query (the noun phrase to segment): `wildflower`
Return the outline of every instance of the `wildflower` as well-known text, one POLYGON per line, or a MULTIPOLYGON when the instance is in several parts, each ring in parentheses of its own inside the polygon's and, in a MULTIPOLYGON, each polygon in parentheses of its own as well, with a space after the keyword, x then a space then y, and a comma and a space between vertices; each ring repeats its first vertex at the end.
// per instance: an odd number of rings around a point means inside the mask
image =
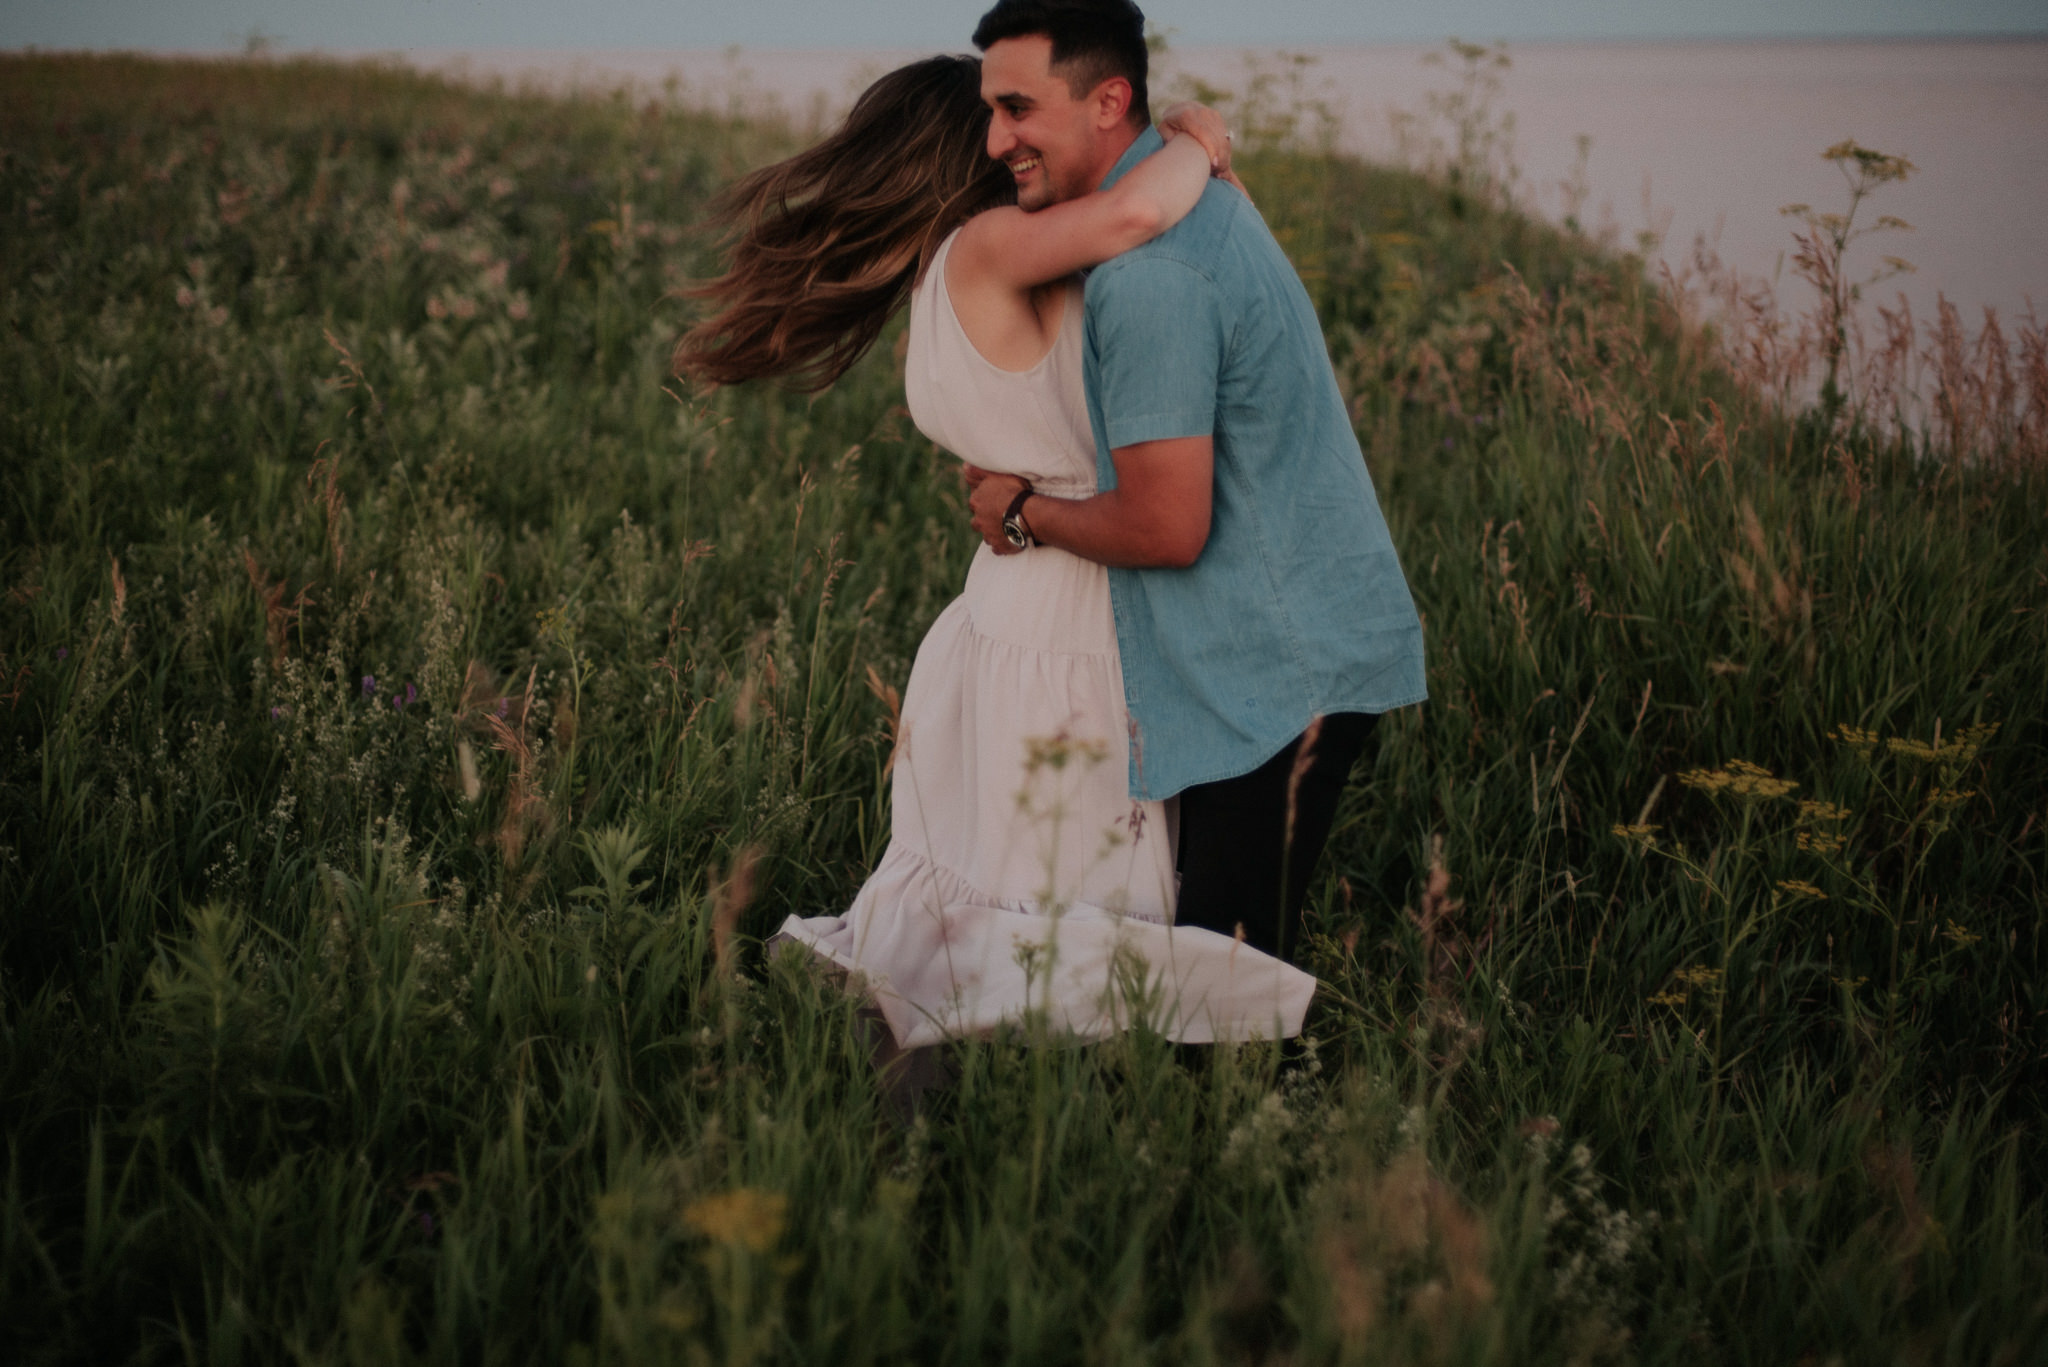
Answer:
POLYGON ((1697 768, 1681 772, 1678 777, 1683 785, 1711 793, 1726 792, 1741 797, 1777 798, 1788 794, 1799 786, 1796 781, 1776 778, 1767 770, 1748 761, 1736 759, 1717 769, 1697 768))
POLYGON ((446 303, 437 296, 429 299, 426 306, 426 311, 430 318, 437 320, 445 319, 449 313, 446 303))
POLYGON ((510 263, 501 259, 486 267, 482 275, 484 283, 492 289, 502 288, 506 282, 510 263))
POLYGON ((698 1234, 721 1244, 743 1247, 756 1254, 767 1253, 780 1239, 785 1223, 787 1200, 782 1194, 751 1188, 740 1188, 699 1199, 684 1210, 682 1217, 685 1224, 698 1234))
POLYGON ((1836 726, 1830 737, 1839 743, 1857 751, 1867 757, 1874 751, 1879 742, 1875 732, 1843 724, 1836 726))
POLYGON ((1892 754, 1924 762, 1931 762, 1940 758, 1942 753, 1940 746, 1902 737, 1894 737, 1886 742, 1886 749, 1892 754))
POLYGON ((515 295, 507 305, 507 314, 515 321, 524 321, 530 316, 531 308, 529 301, 525 294, 522 292, 515 295))
POLYGON ((1951 810, 1966 803, 1977 794, 1974 790, 1956 790, 1944 788, 1936 788, 1929 796, 1929 805, 1940 811, 1951 810))
POLYGON ((1677 971, 1673 974, 1671 987, 1647 999, 1650 1004, 1677 1008, 1688 1004, 1692 991, 1697 990, 1716 996, 1721 990, 1723 970, 1702 965, 1692 965, 1677 971))
POLYGON ((213 326, 218 327, 223 325, 228 321, 229 311, 225 306, 215 306, 209 310, 205 316, 208 323, 213 326))
POLYGON ((177 288, 175 297, 177 305, 181 308, 190 309, 196 304, 197 296, 190 286, 182 285, 177 288))
POLYGON ((1825 857, 1838 853, 1846 846, 1846 838, 1841 836, 1807 831, 1799 831, 1796 837, 1797 848, 1801 851, 1825 857))
POLYGON ((1864 976, 1849 977, 1830 975, 1830 982, 1841 990, 1852 994, 1866 984, 1869 980, 1864 976))
POLYGON ((1953 919, 1948 919, 1941 935, 1962 949, 1980 941, 1983 937, 1979 934, 1973 932, 1953 919))
POLYGON ((1611 834, 1647 849, 1656 845, 1655 832, 1662 828, 1653 824, 1616 824, 1611 827, 1611 834))
POLYGON ((402 694, 395 692, 391 699, 394 709, 401 712, 418 697, 417 688, 411 683, 407 683, 402 694))
POLYGON ((507 177, 501 175, 493 177, 488 186, 489 197, 494 200, 501 199, 512 193, 515 187, 513 182, 507 177))
POLYGON ((69 653, 68 647, 58 647, 55 652, 55 656, 57 660, 62 661, 68 659, 69 653))
POLYGON ((374 675, 365 674, 361 679, 361 695, 365 698, 373 697, 377 689, 377 683, 374 675))
POLYGON ((1823 823, 1834 823, 1844 821, 1854 815, 1851 809, 1821 801, 1802 800, 1799 805, 1798 821, 1802 824, 1823 823))
POLYGON ((1812 884, 1801 880, 1789 879, 1778 881, 1776 885, 1779 890, 1795 898, 1819 900, 1827 900, 1827 894, 1812 884))
POLYGON ((1974 760, 1984 744, 1997 734, 1999 727, 1995 722, 1963 728, 1945 741, 1940 740, 1938 733, 1935 741, 1926 742, 1904 737, 1896 737, 1884 742, 1889 753, 1920 762, 1965 765, 1974 760))
POLYGON ((1863 147, 1852 139, 1839 142, 1830 147, 1822 154, 1824 159, 1840 163, 1856 162, 1858 172, 1867 180, 1878 183, 1907 180, 1918 168, 1909 159, 1863 147))
POLYGON ((1059 772, 1071 761, 1080 760, 1090 764, 1099 764, 1107 759, 1108 749, 1106 742, 1074 739, 1063 732, 1050 737, 1033 737, 1026 740, 1026 771, 1032 774, 1045 767, 1059 772))

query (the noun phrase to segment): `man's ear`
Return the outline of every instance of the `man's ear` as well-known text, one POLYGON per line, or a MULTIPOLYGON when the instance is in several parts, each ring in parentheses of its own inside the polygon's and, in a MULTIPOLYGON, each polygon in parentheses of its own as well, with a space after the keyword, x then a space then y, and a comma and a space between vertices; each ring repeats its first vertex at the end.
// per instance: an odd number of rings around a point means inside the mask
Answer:
POLYGON ((1133 93, 1129 80, 1119 75, 1103 80, 1090 94, 1090 110, 1093 122, 1098 131, 1108 132, 1127 120, 1132 103, 1133 93))

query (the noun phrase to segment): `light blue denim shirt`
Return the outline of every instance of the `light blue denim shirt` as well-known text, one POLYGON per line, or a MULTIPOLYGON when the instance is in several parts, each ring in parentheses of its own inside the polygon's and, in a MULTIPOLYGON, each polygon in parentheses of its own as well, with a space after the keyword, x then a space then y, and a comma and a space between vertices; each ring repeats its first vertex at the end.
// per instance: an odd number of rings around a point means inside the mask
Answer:
MULTIPOLYGON (((1421 625, 1336 382, 1311 300, 1255 208, 1234 188, 1213 181, 1194 210, 1168 233, 1097 268, 1087 280, 1085 372, 1101 489, 1116 487, 1112 449, 1151 440, 1213 435, 1215 464, 1212 525, 1203 553, 1186 569, 1110 570, 1111 593, 1132 735, 1130 789, 1145 801, 1252 771, 1296 737, 1316 714, 1377 713, 1423 700, 1426 694, 1421 625)), ((1115 165, 1105 186, 1162 144, 1149 128, 1115 165)))

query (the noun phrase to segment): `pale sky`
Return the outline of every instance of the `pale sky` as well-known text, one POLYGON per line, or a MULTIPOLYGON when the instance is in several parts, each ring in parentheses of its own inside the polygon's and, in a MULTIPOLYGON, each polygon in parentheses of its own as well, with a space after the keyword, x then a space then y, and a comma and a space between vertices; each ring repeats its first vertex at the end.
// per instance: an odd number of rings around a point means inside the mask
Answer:
MULTIPOLYGON (((282 50, 393 50, 409 48, 903 48, 964 49, 984 0, 0 0, 0 48, 238 49, 251 34, 262 34, 282 50)), ((1483 41, 1769 37, 2048 34, 2048 0, 1227 0, 1140 0, 1150 20, 1187 45, 1435 42, 1452 35, 1483 41)))

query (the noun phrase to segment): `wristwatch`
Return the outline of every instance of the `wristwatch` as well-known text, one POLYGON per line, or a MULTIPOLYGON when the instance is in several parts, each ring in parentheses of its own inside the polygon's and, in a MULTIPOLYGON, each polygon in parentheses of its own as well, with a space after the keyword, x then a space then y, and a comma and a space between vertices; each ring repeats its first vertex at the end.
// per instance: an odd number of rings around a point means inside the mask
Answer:
POLYGON ((1022 510, 1026 501, 1036 491, 1027 483, 1014 497, 1002 520, 1002 529, 1005 537, 1013 547, 1022 550, 1035 544, 1035 540, 1022 516, 1022 510))

